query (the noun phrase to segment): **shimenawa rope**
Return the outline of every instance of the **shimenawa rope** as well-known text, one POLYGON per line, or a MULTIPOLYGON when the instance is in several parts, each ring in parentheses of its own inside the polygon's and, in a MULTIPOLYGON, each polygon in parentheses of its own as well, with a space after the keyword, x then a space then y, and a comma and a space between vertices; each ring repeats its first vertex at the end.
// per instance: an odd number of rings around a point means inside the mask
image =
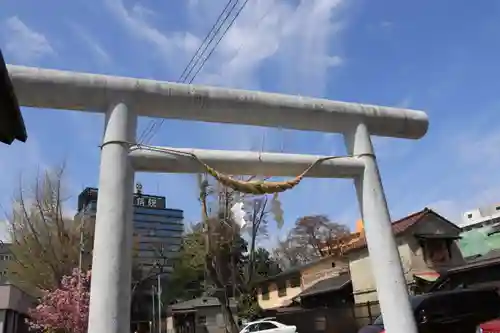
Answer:
POLYGON ((350 157, 358 157, 373 154, 363 154, 352 156, 331 156, 319 158, 314 162, 299 175, 292 179, 287 181, 278 182, 257 180, 245 181, 235 179, 216 170, 208 165, 199 158, 194 153, 172 149, 137 144, 132 150, 142 149, 159 152, 190 156, 198 162, 206 171, 209 174, 222 184, 242 193, 253 194, 258 195, 280 193, 293 188, 298 185, 307 174, 317 165, 325 161, 341 158, 350 157))

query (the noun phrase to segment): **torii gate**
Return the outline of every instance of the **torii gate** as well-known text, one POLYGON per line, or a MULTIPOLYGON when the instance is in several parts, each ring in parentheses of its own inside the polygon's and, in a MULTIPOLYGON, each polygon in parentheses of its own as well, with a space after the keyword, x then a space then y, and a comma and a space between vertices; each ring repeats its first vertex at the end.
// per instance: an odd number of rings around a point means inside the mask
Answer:
MULTIPOLYGON (((356 188, 375 280, 385 327, 388 333, 417 333, 398 251, 391 228, 391 221, 371 140, 371 135, 401 138, 418 139, 427 134, 428 118, 424 112, 411 110, 367 105, 260 92, 191 85, 9 65, 8 70, 21 106, 85 111, 105 114, 105 131, 102 144, 93 263, 88 332, 93 333, 124 333, 129 331, 130 318, 132 242, 132 208, 135 171, 152 172, 194 173, 206 171, 189 155, 172 154, 135 147, 137 118, 141 116, 276 127, 290 129, 342 133, 350 157, 325 160, 309 171, 307 177, 340 178, 352 178, 356 188)), ((263 174, 271 176, 295 176, 318 160, 319 156, 231 151, 184 149, 193 153, 210 166, 230 174, 263 174)))

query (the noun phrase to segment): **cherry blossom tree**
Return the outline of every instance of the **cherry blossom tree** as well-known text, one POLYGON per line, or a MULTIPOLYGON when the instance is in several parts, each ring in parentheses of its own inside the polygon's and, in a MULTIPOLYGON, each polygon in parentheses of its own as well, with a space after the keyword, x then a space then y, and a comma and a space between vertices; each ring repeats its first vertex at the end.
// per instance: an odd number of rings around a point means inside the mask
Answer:
POLYGON ((90 291, 90 280, 91 276, 90 271, 80 273, 78 269, 74 269, 72 275, 63 277, 59 287, 52 291, 44 291, 44 295, 41 299, 39 305, 29 311, 29 318, 28 323, 31 329, 36 330, 42 330, 45 332, 70 333, 87 333, 90 291))

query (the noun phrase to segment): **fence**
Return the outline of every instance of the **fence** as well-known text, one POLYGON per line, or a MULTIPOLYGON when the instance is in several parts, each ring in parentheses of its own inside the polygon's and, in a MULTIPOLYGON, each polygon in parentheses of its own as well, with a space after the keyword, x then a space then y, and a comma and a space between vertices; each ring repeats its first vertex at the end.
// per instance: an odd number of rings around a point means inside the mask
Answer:
POLYGON ((304 309, 297 308, 282 312, 276 313, 276 318, 278 321, 288 325, 295 325, 299 333, 356 333, 359 328, 372 323, 380 314, 380 308, 378 302, 369 302, 365 303, 347 306, 340 308, 326 308, 304 309))

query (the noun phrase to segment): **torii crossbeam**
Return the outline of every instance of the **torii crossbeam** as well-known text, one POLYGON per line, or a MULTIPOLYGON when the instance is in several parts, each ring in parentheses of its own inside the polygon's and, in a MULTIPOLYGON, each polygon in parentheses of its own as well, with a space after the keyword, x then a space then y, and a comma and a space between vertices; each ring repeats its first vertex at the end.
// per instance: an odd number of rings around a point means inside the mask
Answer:
MULTIPOLYGON (((21 106, 85 111, 105 113, 105 132, 102 145, 94 249, 89 322, 89 333, 123 333, 129 331, 130 317, 130 297, 132 249, 132 208, 135 171, 160 172, 200 172, 200 164, 184 156, 131 148, 136 139, 137 117, 142 116, 252 125, 343 134, 348 153, 352 156, 323 162, 312 170, 308 177, 352 178, 355 184, 372 264, 377 266, 372 271, 375 279, 386 331, 390 333, 417 333, 400 258, 391 228, 391 222, 370 135, 401 138, 418 139, 427 134, 428 118, 424 112, 412 110, 341 102, 278 94, 201 86, 16 66, 7 66, 21 106)), ((261 174, 281 176, 294 176, 316 160, 318 156, 242 152, 195 150, 187 149, 221 171, 236 174, 261 174)))

